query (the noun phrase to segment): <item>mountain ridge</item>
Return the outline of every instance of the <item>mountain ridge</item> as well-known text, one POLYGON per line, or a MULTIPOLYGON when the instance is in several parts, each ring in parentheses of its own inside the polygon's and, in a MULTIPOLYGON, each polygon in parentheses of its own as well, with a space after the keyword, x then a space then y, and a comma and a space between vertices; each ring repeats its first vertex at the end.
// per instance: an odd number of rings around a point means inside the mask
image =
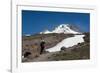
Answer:
MULTIPOLYGON (((46 30, 42 32, 39 33, 41 34, 47 34, 54 33, 58 33, 71 34, 81 34, 81 32, 76 31, 71 28, 70 25, 70 24, 62 24, 56 27, 55 28, 55 29, 51 31, 47 30, 46 30)), ((72 26, 73 25, 71 25, 71 26, 72 26)))

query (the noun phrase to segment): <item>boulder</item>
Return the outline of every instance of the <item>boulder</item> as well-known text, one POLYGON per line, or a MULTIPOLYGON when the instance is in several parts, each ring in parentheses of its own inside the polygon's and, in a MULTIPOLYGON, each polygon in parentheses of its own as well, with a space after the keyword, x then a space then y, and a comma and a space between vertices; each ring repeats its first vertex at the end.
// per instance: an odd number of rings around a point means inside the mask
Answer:
POLYGON ((71 48, 67 48, 63 46, 62 48, 61 46, 61 51, 65 51, 66 53, 70 53, 71 52, 71 48))
POLYGON ((62 48, 61 46, 61 51, 65 51, 67 48, 63 46, 62 48))

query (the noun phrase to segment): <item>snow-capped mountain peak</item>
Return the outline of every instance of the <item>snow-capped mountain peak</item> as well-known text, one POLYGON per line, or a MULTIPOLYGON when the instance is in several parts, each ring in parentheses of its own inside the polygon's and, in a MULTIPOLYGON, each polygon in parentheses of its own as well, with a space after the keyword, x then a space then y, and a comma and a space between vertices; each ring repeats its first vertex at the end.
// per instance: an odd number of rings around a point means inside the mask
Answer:
POLYGON ((47 30, 43 32, 40 32, 40 34, 45 34, 54 33, 58 33, 71 34, 69 33, 74 34, 79 34, 81 33, 74 30, 69 27, 71 25, 69 24, 62 24, 60 25, 53 30, 51 31, 47 30))

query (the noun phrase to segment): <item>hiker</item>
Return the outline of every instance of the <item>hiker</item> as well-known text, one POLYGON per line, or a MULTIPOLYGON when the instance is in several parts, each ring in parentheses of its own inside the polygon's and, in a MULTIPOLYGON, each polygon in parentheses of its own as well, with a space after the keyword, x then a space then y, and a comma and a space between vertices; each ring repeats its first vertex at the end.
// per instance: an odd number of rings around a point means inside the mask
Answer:
POLYGON ((42 54, 45 48, 45 41, 43 39, 40 43, 40 54, 42 54))

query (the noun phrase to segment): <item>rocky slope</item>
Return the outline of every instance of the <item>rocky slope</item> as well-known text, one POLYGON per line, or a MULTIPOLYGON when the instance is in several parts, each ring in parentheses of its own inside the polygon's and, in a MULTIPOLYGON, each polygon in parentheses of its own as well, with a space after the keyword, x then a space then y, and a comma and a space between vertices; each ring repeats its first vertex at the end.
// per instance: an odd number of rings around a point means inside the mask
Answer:
MULTIPOLYGON (((61 25, 60 25, 53 30, 51 31, 48 30, 41 32, 38 34, 31 35, 29 34, 25 36, 22 36, 22 62, 27 62, 48 61, 64 60, 69 60, 84 59, 89 59, 90 56, 89 55, 90 50, 89 52, 90 47, 89 49, 90 43, 90 39, 89 35, 90 37, 89 33, 82 33, 77 30, 74 26, 70 26, 69 24, 63 24, 61 25), (43 39, 45 42, 45 50, 41 56, 40 53, 40 44, 43 39), (52 49, 55 49, 52 47, 55 47, 57 44, 59 47, 59 43, 60 45, 59 51, 56 51, 54 50, 54 52, 47 51, 51 48, 52 49), (74 42, 74 44, 73 44, 74 46, 70 45, 71 47, 68 46, 68 44, 72 43, 74 42), (80 39, 80 36, 82 36, 81 39, 82 41, 78 40, 80 39), (63 42, 63 45, 66 45, 64 46, 63 47, 61 42, 63 42), (85 35, 84 38, 83 40, 83 36, 81 35, 85 35), (79 34, 79 37, 75 37, 76 35, 78 36, 79 34), (77 41, 80 42, 82 43, 77 43, 77 41), (65 41, 64 39, 66 39, 66 43, 65 41), (85 43, 84 41, 85 39, 85 43)), ((56 49, 58 49, 57 47, 56 49)))
MULTIPOLYGON (((33 52, 31 47, 29 51, 29 47, 28 49, 27 47, 28 50, 25 51, 25 49, 23 46, 23 51, 21 52, 27 52, 27 51, 31 52, 31 56, 30 54, 27 58, 22 58, 22 61, 25 62, 32 62, 47 61, 52 61, 67 60, 79 60, 86 59, 90 59, 90 40, 89 42, 90 38, 90 34, 88 33, 84 33, 85 36, 84 39, 85 42, 81 43, 79 43, 76 45, 68 48, 64 47, 62 47, 60 51, 56 52, 44 52, 44 54, 40 55, 39 52, 39 45, 37 48, 38 50, 36 51, 35 52, 36 48, 32 48, 34 49, 33 52)), ((47 37, 45 36, 45 39, 48 38, 52 35, 53 38, 55 36, 53 35, 58 36, 59 35, 60 40, 59 40, 56 38, 52 39, 53 40, 52 44, 53 44, 53 41, 55 44, 55 40, 60 41, 61 41, 61 35, 62 36, 64 37, 62 39, 68 37, 70 37, 75 36, 71 34, 67 35, 69 34, 65 35, 64 34, 62 35, 56 34, 49 34, 49 35, 50 36, 49 37, 47 37)), ((24 43, 23 44, 24 46, 26 42, 30 40, 32 41, 33 40, 34 42, 33 36, 29 37, 24 37, 23 40, 24 43)), ((39 38, 36 34, 34 38, 36 39, 37 36, 38 38, 37 39, 41 38, 40 37, 39 35, 39 38)), ((49 45, 47 46, 52 47, 52 45, 49 45)), ((40 36, 43 38, 43 35, 40 36)), ((29 43, 34 44, 32 42, 29 43)), ((46 33, 45 35, 47 35, 48 36, 46 33)), ((30 46, 32 45, 27 45, 30 46)), ((49 39, 47 39, 49 40, 51 39, 49 39)))
POLYGON ((46 42, 45 47, 46 48, 50 48, 54 46, 58 43, 62 41, 64 39, 69 37, 73 37, 75 35, 71 34, 66 34, 60 33, 62 34, 53 33, 51 34, 38 34, 30 36, 23 36, 22 41, 22 55, 23 57, 25 53, 29 52, 32 54, 28 57, 30 58, 34 58, 38 56, 39 56, 40 50, 40 44, 41 40, 44 40, 46 42))

